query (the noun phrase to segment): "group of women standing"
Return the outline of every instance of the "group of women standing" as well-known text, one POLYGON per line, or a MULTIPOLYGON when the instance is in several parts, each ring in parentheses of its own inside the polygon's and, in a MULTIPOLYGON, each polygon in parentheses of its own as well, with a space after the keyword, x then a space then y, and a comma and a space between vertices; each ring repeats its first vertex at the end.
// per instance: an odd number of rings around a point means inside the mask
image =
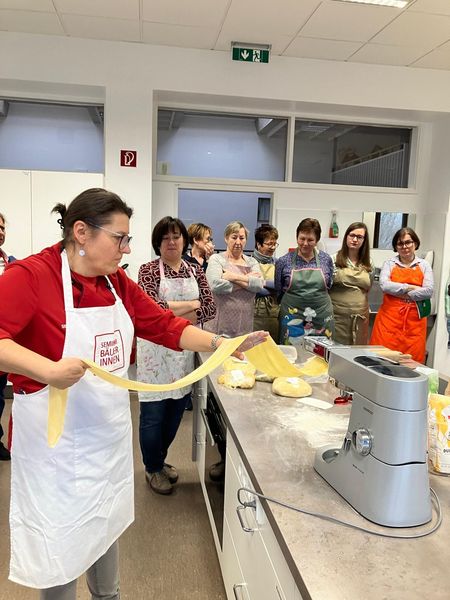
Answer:
MULTIPOLYGON (((297 328, 310 335, 326 334, 346 343, 367 343, 368 307, 367 296, 373 272, 367 230, 363 223, 354 223, 347 229, 341 250, 334 258, 316 248, 321 234, 320 224, 314 219, 304 219, 297 228, 297 248, 274 261, 278 233, 274 227, 264 226, 257 230, 254 256, 243 254, 249 233, 241 222, 230 223, 225 230, 226 251, 215 255, 210 228, 200 223, 188 231, 179 219, 164 217, 153 229, 152 246, 158 258, 141 266, 138 286, 118 267, 124 255, 130 252, 129 222, 133 211, 118 195, 99 188, 82 192, 69 206, 55 206, 64 239, 40 253, 8 265, 0 280, 0 371, 9 372, 14 391, 13 414, 11 502, 11 580, 40 589, 42 600, 75 600, 77 577, 86 571, 90 592, 96 597, 119 598, 118 555, 117 539, 133 520, 133 475, 131 423, 128 392, 105 383, 87 371, 81 356, 101 362, 101 349, 107 347, 117 360, 109 368, 120 376, 126 376, 135 335, 138 339, 138 378, 143 381, 167 383, 178 379, 193 369, 193 351, 213 351, 223 342, 223 334, 232 336, 253 331, 256 322, 284 340, 297 328), (63 435, 54 449, 47 445, 48 387, 70 388, 63 435), (17 290, 28 290, 21 297, 21 307, 17 312, 17 290)), ((420 243, 414 231, 405 227, 395 234, 392 247, 399 253, 384 264, 379 280, 385 297, 376 320, 371 342, 395 346, 423 362, 426 324, 415 306, 433 294, 432 267, 414 255, 420 243)), ((140 441, 147 479, 153 491, 167 495, 178 478, 176 468, 166 462, 167 450, 176 433, 190 390, 185 389, 162 396, 141 394, 140 441)), ((238 355, 264 340, 266 332, 253 332, 238 349, 238 355)))
POLYGON ((366 225, 361 222, 352 223, 345 232, 340 250, 333 257, 317 247, 321 237, 321 225, 316 219, 308 218, 300 222, 296 231, 297 247, 275 260, 274 256, 278 243, 278 231, 272 225, 263 225, 255 231, 255 249, 252 257, 245 256, 244 251, 249 232, 241 222, 230 223, 225 232, 226 252, 211 256, 206 274, 217 305, 217 316, 205 326, 211 330, 233 336, 260 328, 268 331, 275 341, 283 344, 296 343, 295 339, 307 335, 324 335, 344 345, 380 345, 409 354, 418 362, 425 362, 426 320, 418 309, 418 303, 431 298, 433 291, 433 274, 429 264, 415 255, 421 241, 409 226, 398 230, 392 242, 396 256, 384 263, 380 275, 380 286, 383 293, 383 302, 375 319, 372 335, 369 340, 369 292, 373 282, 375 271, 370 255, 370 241, 366 225))

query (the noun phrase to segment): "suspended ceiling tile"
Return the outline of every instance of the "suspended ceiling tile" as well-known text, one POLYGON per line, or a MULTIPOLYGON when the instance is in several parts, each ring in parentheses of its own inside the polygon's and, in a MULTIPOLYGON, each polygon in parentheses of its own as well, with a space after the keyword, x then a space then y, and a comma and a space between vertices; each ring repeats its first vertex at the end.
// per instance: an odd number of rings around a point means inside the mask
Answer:
POLYGON ((24 10, 48 12, 51 13, 55 12, 54 7, 52 0, 0 0, 0 9, 24 10))
POLYGON ((450 2, 447 0, 416 0, 416 2, 411 6, 409 10, 413 12, 422 12, 436 14, 446 15, 450 15, 450 2))
POLYGON ((329 0, 322 3, 300 32, 300 35, 316 38, 364 42, 368 40, 399 15, 399 10, 391 7, 375 6, 360 4, 353 4, 329 0))
POLYGON ((62 21, 67 34, 73 37, 118 41, 140 42, 140 29, 139 22, 130 20, 93 17, 74 15, 62 15, 62 21))
POLYGON ((404 12, 393 22, 371 40, 371 42, 382 44, 402 46, 414 46, 419 39, 421 46, 430 50, 450 39, 450 16, 435 15, 415 12, 404 12))
POLYGON ((211 28, 199 27, 192 27, 144 22, 143 27, 143 42, 150 44, 203 49, 211 49, 214 45, 216 34, 211 28))
POLYGON ((297 37, 282 55, 296 57, 335 60, 345 60, 361 47, 361 42, 351 42, 335 40, 328 40, 312 38, 297 37))
POLYGON ((95 16, 105 18, 139 19, 139 0, 53 0, 56 8, 59 13, 66 14, 72 14, 90 16, 95 16))
POLYGON ((249 33, 242 30, 234 30, 231 32, 221 32, 213 49, 216 50, 229 51, 231 54, 231 42, 234 41, 243 42, 251 44, 271 44, 271 55, 278 55, 282 54, 292 41, 292 36, 284 36, 280 35, 275 37, 271 36, 269 40, 257 32, 253 32, 249 33))
MULTIPOLYGON (((280 35, 295 35, 322 2, 318 0, 280 0, 262 3, 258 0, 233 0, 223 26, 223 32, 227 35, 237 31, 241 36, 258 35, 271 43, 270 37, 275 38, 280 35)), ((245 42, 247 37, 242 37, 245 42)))
POLYGON ((64 31, 56 14, 40 12, 8 10, 0 10, 0 30, 9 31, 30 33, 63 35, 64 31))
POLYGON ((411 66, 420 68, 441 69, 446 70, 450 70, 450 53, 445 51, 435 50, 426 55, 415 62, 411 66))
POLYGON ((142 0, 143 6, 143 19, 146 21, 163 24, 204 27, 219 27, 221 24, 225 15, 229 4, 229 0, 181 0, 177 1, 159 0, 142 0))
POLYGON ((375 44, 370 43, 365 45, 352 56, 351 56, 348 61, 376 64, 402 66, 407 66, 422 56, 427 52, 423 48, 404 46, 398 46, 375 44))

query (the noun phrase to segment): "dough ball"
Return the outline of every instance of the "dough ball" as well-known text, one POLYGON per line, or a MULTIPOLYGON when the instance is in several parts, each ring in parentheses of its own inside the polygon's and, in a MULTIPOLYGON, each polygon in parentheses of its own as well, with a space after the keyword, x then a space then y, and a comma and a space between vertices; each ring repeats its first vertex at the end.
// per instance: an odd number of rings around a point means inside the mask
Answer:
POLYGON ((255 383, 255 378, 254 374, 249 374, 242 371, 242 370, 235 369, 223 372, 218 378, 218 383, 223 385, 229 388, 236 389, 234 388, 250 389, 254 387, 255 383))
POLYGON ((255 377, 256 381, 262 382, 271 383, 274 381, 275 377, 268 375, 265 373, 258 371, 257 370, 255 377))
POLYGON ((308 396, 312 394, 312 387, 305 381, 298 377, 278 377, 273 381, 272 388, 273 393, 281 396, 297 398, 308 396))
POLYGON ((238 359, 233 357, 229 357, 223 362, 222 367, 224 371, 229 371, 238 370, 248 375, 253 375, 256 373, 256 369, 251 363, 242 361, 238 359))

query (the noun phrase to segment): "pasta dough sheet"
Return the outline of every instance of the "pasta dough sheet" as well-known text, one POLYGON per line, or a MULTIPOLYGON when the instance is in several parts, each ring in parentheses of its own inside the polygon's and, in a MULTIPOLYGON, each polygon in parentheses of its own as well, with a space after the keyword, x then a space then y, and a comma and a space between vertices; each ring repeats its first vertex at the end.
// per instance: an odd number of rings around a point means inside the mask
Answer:
MULTIPOLYGON (((92 373, 104 380, 123 389, 134 391, 169 391, 181 388, 192 384, 206 376, 222 364, 244 341, 249 334, 224 340, 216 351, 198 368, 186 376, 175 382, 168 384, 150 384, 129 380, 110 373, 101 368, 94 362, 88 359, 82 359, 92 373)), ((289 376, 294 377, 300 374, 299 370, 291 364, 279 349, 270 336, 265 341, 246 352, 245 356, 254 366, 258 370, 274 376, 289 376)), ((54 447, 58 442, 63 432, 68 390, 61 390, 50 386, 49 391, 47 437, 49 446, 54 447)))
POLYGON ((315 377, 322 375, 328 372, 328 363, 322 358, 318 356, 315 356, 310 358, 302 365, 299 368, 302 376, 315 377))

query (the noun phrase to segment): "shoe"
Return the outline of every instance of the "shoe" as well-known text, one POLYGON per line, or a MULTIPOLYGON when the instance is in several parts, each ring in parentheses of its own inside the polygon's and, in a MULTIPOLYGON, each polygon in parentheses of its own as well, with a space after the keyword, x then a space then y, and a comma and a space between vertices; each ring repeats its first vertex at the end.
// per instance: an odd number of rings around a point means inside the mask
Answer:
POLYGON ((163 470, 167 476, 168 479, 171 484, 172 482, 172 484, 177 482, 179 477, 176 469, 174 466, 167 463, 164 463, 163 470))
POLYGON ((153 491, 159 494, 167 495, 172 493, 172 485, 169 480, 164 470, 158 472, 150 473, 146 471, 145 474, 148 483, 153 491))
POLYGON ((4 446, 2 442, 0 442, 0 460, 3 461, 7 461, 11 460, 11 455, 8 449, 4 446))
POLYGON ((212 465, 209 470, 209 476, 212 481, 221 481, 224 479, 225 471, 225 461, 222 460, 212 465))

